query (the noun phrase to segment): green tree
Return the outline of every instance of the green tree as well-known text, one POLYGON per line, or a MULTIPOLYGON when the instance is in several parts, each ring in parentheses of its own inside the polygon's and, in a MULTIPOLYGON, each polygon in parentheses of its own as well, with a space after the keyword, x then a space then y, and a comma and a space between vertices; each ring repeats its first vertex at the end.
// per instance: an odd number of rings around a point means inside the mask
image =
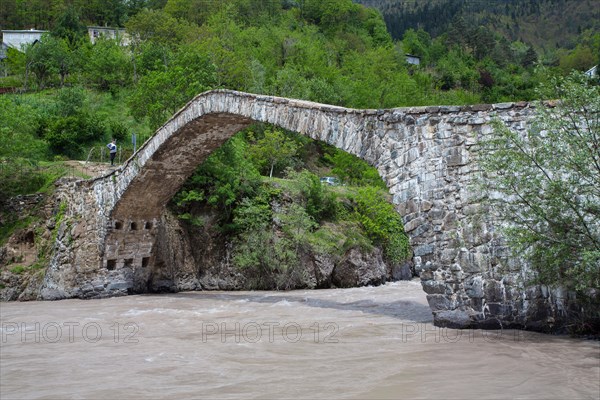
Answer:
POLYGON ((131 61, 125 49, 119 45, 118 41, 107 38, 101 37, 96 42, 91 48, 85 69, 87 79, 92 85, 101 90, 108 91, 114 94, 121 88, 127 85, 130 81, 131 73, 131 61))
POLYGON ((58 38, 63 39, 71 50, 81 45, 87 41, 87 29, 85 25, 80 22, 79 16, 75 8, 71 6, 66 9, 58 19, 54 27, 50 32, 51 36, 58 38))
POLYGON ((423 91, 418 89, 415 81, 411 78, 403 65, 405 57, 398 54, 394 49, 380 47, 363 52, 349 52, 345 55, 341 71, 342 75, 339 86, 341 88, 344 105, 356 108, 389 108, 422 102, 423 91))
POLYGON ((76 62, 74 54, 70 49, 67 42, 60 38, 50 36, 46 38, 42 45, 48 47, 48 54, 50 57, 50 61, 54 66, 60 78, 60 87, 64 86, 66 78, 76 70, 76 62))
POLYGON ((299 146, 295 141, 287 137, 282 131, 275 129, 267 129, 264 133, 264 137, 260 139, 249 148, 250 152, 257 163, 262 168, 269 171, 269 177, 272 178, 275 168, 283 169, 288 165, 291 160, 297 153, 299 146))
POLYGON ((422 62, 426 64, 428 63, 429 59, 428 51, 431 44, 431 38, 428 33, 420 29, 417 31, 410 29, 404 33, 402 41, 402 48, 405 53, 416 55, 422 58, 422 62))
POLYGON ((181 46, 167 69, 160 69, 150 72, 142 78, 128 100, 134 117, 140 120, 148 116, 152 128, 156 128, 166 121, 176 111, 198 94, 216 87, 216 74, 215 67, 200 43, 181 46))
POLYGON ((24 86, 27 87, 28 78, 29 72, 34 74, 39 88, 44 89, 49 81, 58 71, 58 66, 55 59, 53 50, 54 48, 47 35, 44 35, 41 41, 26 46, 25 50, 26 68, 24 86))
POLYGON ((585 45, 579 44, 571 51, 565 55, 560 58, 560 67, 563 71, 568 72, 572 70, 585 71, 590 68, 596 63, 598 58, 597 54, 594 54, 591 48, 585 45))
POLYGON ((325 160, 332 165, 332 173, 339 178, 345 183, 358 186, 372 186, 387 189, 384 183, 376 169, 357 157, 341 150, 334 148, 330 148, 328 152, 325 156, 325 160))
POLYGON ((510 224, 506 234, 510 244, 517 254, 526 258, 531 265, 539 282, 551 285, 558 285, 583 292, 591 288, 600 289, 600 90, 598 86, 593 86, 582 74, 573 74, 568 77, 552 79, 541 95, 561 99, 553 108, 538 103, 536 119, 527 132, 521 133, 513 131, 498 123, 492 137, 484 142, 483 165, 488 177, 483 186, 490 194, 489 201, 497 205, 503 220, 510 224))
POLYGON ((161 10, 144 9, 127 21, 126 28, 131 38, 131 44, 134 55, 134 59, 139 50, 142 43, 150 43, 161 50, 163 54, 163 63, 165 67, 168 66, 168 55, 171 49, 175 48, 179 44, 193 41, 198 38, 198 27, 186 21, 175 18, 161 10))
POLYGON ((237 134, 207 158, 183 187, 182 191, 175 196, 175 200, 183 213, 189 213, 193 207, 202 204, 206 204, 218 210, 220 219, 225 229, 240 230, 235 226, 230 226, 233 211, 243 198, 253 198, 260 182, 260 175, 252 163, 246 158, 247 144, 242 134, 237 134))

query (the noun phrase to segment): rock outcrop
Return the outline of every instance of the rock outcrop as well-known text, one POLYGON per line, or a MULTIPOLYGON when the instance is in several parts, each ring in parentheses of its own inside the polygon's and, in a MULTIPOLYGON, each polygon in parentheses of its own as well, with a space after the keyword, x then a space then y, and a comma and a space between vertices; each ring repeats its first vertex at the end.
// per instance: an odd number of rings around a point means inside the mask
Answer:
MULTIPOLYGON (((204 215, 205 225, 201 228, 187 225, 167 211, 163 217, 157 240, 156 261, 152 268, 147 290, 152 291, 217 290, 253 290, 250 273, 236 267, 232 260, 234 245, 230 242, 230 238, 224 237, 210 226, 216 215, 204 215)), ((394 268, 384 262, 381 249, 362 250, 358 248, 349 248, 343 256, 323 254, 305 249, 301 252, 299 264, 290 280, 290 289, 348 287, 379 285, 391 280, 412 279, 413 275, 410 272, 394 276, 394 268)), ((279 275, 283 278, 287 271, 281 271, 279 275)), ((277 289, 273 286, 265 288, 277 289)))

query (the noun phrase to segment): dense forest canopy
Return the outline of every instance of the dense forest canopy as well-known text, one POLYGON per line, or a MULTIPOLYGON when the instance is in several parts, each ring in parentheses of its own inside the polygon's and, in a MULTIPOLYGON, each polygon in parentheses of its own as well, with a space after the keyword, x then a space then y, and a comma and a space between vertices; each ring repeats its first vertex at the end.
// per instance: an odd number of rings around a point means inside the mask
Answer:
POLYGON ((446 32, 454 19, 461 17, 476 25, 483 25, 513 41, 518 40, 533 44, 536 49, 549 49, 557 47, 575 47, 578 37, 583 31, 600 29, 600 8, 595 0, 495 0, 477 1, 469 0, 356 0, 356 2, 381 10, 389 30, 393 37, 399 39, 407 29, 423 29, 435 37, 446 32))

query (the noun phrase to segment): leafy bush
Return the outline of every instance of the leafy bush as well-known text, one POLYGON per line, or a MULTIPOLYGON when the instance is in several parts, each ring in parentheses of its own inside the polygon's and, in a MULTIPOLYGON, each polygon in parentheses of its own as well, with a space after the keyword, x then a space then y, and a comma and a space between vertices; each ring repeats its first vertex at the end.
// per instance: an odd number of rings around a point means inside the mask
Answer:
POLYGON ((392 262, 400 262, 406 259, 410 256, 410 251, 408 239, 404 231, 403 225, 400 216, 395 210, 393 205, 386 200, 386 193, 374 187, 365 187, 357 189, 355 193, 350 196, 354 207, 354 211, 353 218, 360 223, 367 235, 375 245, 382 245, 386 256, 392 262))
POLYGON ((305 208, 308 215, 318 222, 327 219, 332 220, 336 218, 337 210, 337 204, 335 195, 328 186, 321 184, 319 177, 307 170, 303 170, 300 172, 289 171, 287 178, 292 181, 292 189, 296 198, 294 199, 305 208))
POLYGON ((109 122, 109 131, 111 137, 116 139, 118 143, 123 142, 128 138, 129 134, 129 130, 123 122, 114 120, 109 122))
POLYGON ((100 119, 93 115, 82 114, 75 116, 70 116, 62 118, 55 118, 48 126, 44 136, 53 152, 65 155, 71 158, 77 158, 81 156, 84 146, 89 145, 96 141, 102 140, 106 136, 106 131, 104 125, 100 119))
POLYGON ((537 104, 535 120, 526 132, 521 134, 508 128, 498 121, 492 136, 483 142, 482 164, 485 169, 487 179, 482 180, 482 189, 489 195, 487 200, 495 205, 509 227, 505 232, 516 255, 525 257, 535 270, 537 281, 544 284, 558 285, 584 293, 589 289, 600 289, 600 123, 600 87, 592 85, 584 74, 574 74, 566 78, 551 80, 540 95, 562 99, 553 107, 537 104))

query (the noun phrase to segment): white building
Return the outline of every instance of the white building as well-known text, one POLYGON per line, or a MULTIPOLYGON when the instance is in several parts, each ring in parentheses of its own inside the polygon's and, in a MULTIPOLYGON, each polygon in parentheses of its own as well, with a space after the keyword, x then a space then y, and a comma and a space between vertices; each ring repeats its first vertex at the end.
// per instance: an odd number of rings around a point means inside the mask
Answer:
MULTIPOLYGON (((3 39, 2 42, 7 46, 22 51, 24 46, 40 40, 43 34, 48 33, 48 31, 31 29, 29 30, 2 30, 3 39)), ((101 36, 119 40, 121 45, 129 45, 129 38, 124 28, 119 28, 91 26, 86 29, 88 29, 89 38, 92 44, 101 36)))
POLYGON ((8 57, 7 56, 8 45, 7 45, 3 42, 1 42, 0 45, 0 61, 8 57))
POLYGON ((4 42, 0 42, 0 76, 6 77, 8 74, 7 68, 4 61, 7 57, 7 53, 8 47, 4 42))
POLYGON ((99 37, 105 37, 118 40, 120 44, 124 46, 129 44, 129 38, 126 33, 125 29, 121 28, 103 27, 97 26, 87 26, 89 38, 91 43, 94 44, 99 37))
POLYGON ((420 65, 420 57, 418 56, 409 54, 405 54, 406 58, 406 62, 409 64, 416 65, 420 65))
POLYGON ((32 30, 2 30, 3 39, 3 43, 9 47, 14 48, 18 50, 22 50, 24 46, 35 42, 40 40, 43 34, 49 31, 30 29, 32 30))
POLYGON ((592 78, 598 76, 598 64, 587 71, 585 73, 588 77, 592 78))

